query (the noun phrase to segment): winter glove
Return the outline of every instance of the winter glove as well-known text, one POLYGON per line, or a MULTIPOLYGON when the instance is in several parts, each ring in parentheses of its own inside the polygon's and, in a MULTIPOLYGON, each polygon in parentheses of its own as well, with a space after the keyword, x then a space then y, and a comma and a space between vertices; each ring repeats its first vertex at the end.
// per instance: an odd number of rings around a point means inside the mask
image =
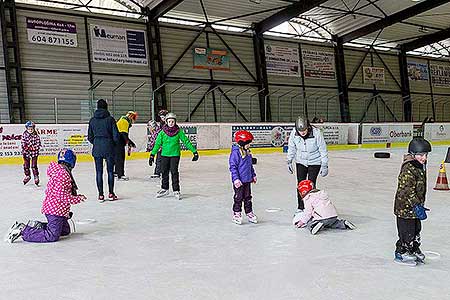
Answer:
POLYGON ((236 179, 233 183, 235 187, 236 188, 240 188, 242 186, 242 182, 238 179, 236 179))
POLYGON ((287 166, 288 168, 289 173, 292 174, 293 174, 292 163, 293 162, 288 162, 287 166))
POLYGON ((320 170, 320 174, 322 177, 326 177, 328 174, 328 166, 326 165, 322 165, 320 170))
POLYGON ((255 177, 257 176, 253 177, 253 181, 252 182, 256 184, 257 182, 257 177, 255 177))
POLYGON ((152 166, 154 162, 154 156, 152 153, 149 158, 149 166, 152 166))
POLYGON ((193 155, 192 161, 198 161, 199 157, 198 152, 195 152, 193 153, 194 157, 193 155))
POLYGON ((420 204, 414 206, 414 210, 415 214, 419 220, 423 220, 427 219, 427 215, 426 211, 427 211, 431 210, 427 208, 420 204))

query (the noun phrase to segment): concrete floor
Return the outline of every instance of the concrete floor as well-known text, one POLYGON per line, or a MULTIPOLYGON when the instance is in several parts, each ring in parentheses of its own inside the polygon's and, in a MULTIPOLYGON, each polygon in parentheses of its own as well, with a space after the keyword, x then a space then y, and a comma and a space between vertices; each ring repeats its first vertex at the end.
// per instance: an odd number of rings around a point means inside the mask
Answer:
MULTIPOLYGON (((375 160, 372 151, 366 150, 330 152, 330 176, 319 179, 319 187, 328 191, 342 218, 350 219, 358 228, 353 231, 326 231, 312 237, 307 230, 292 228, 291 219, 296 207, 295 191, 296 179, 287 172, 284 154, 257 155, 259 163, 255 166, 259 181, 253 186, 254 210, 261 222, 256 225, 245 222, 240 227, 231 222, 232 191, 228 169, 228 156, 201 157, 197 163, 187 158, 181 161, 181 189, 185 199, 178 201, 171 197, 155 200, 154 195, 159 188, 159 182, 147 179, 151 171, 146 161, 129 161, 126 168, 131 181, 117 183, 116 188, 120 201, 98 204, 93 163, 79 163, 74 172, 80 192, 89 196, 86 202, 73 207, 74 219, 78 224, 76 233, 53 244, 28 244, 20 239, 14 244, 0 243, 0 299, 208 299, 313 299, 317 300, 382 299, 450 299, 449 271, 450 267, 450 222, 449 215, 450 193, 433 191, 440 161, 444 156, 446 148, 435 148, 430 156, 427 206, 431 208, 429 219, 423 222, 422 250, 440 252, 441 258, 413 268, 392 263, 396 231, 392 207, 402 155, 402 150, 392 150, 392 159, 375 160), (280 208, 275 212, 269 212, 271 208, 280 208)), ((46 182, 45 165, 41 165, 42 186, 22 185, 22 167, 1 165, 0 170, 0 193, 3 197, 0 213, 0 226, 5 232, 15 220, 43 219, 40 210, 46 182)))

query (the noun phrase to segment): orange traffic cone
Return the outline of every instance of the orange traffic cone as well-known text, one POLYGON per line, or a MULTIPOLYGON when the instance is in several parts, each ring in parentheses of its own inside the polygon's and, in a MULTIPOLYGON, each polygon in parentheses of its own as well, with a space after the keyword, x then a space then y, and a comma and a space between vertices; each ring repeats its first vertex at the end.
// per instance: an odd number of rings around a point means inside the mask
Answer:
POLYGON ((434 188, 434 190, 450 190, 447 179, 445 168, 445 163, 443 160, 442 163, 441 162, 439 173, 436 184, 434 188))

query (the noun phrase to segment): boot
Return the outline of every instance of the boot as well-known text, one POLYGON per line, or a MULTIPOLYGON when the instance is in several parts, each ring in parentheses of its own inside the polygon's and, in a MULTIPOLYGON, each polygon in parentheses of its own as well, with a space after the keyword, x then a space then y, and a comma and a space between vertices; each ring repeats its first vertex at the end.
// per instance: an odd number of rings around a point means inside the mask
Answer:
POLYGON ((23 180, 23 184, 25 185, 31 180, 31 176, 25 176, 23 180))

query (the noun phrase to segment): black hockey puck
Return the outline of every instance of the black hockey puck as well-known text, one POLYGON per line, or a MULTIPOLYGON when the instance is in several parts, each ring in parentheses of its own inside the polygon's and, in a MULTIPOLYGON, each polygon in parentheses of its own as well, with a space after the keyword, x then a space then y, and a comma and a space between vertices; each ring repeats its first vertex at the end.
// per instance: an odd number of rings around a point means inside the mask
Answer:
POLYGON ((391 154, 387 152, 375 152, 374 155, 375 158, 390 158, 391 154))

